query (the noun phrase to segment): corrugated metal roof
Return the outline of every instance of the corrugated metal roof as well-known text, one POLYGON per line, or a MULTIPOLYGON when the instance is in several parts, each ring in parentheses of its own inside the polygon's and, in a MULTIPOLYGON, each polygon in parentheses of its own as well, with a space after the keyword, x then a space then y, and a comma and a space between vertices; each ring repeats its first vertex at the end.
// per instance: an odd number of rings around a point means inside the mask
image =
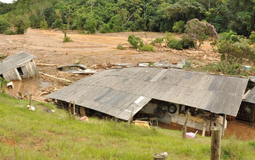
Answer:
POLYGON ((0 74, 2 74, 12 69, 19 67, 23 64, 37 57, 35 57, 35 56, 24 52, 20 52, 16 54, 8 57, 3 60, 1 64, 0 62, 0 74))
POLYGON ((255 88, 252 89, 246 93, 244 97, 243 98, 244 103, 245 102, 254 103, 255 105, 255 88))
POLYGON ((240 106, 244 92, 248 83, 248 79, 222 76, 203 73, 186 71, 175 69, 145 68, 124 68, 126 69, 112 70, 107 70, 90 77, 81 80, 71 85, 53 93, 46 97, 50 98, 62 100, 67 102, 74 101, 79 105, 105 113, 127 121, 131 113, 132 107, 135 107, 135 114, 152 99, 160 100, 189 106, 213 112, 214 113, 218 113, 236 116, 240 106))

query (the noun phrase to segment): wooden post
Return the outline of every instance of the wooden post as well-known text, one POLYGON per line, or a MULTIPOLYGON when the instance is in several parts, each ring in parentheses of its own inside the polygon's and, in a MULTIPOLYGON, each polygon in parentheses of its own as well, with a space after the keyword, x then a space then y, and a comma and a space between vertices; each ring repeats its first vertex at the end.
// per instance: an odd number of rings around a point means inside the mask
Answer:
POLYGON ((205 137, 206 128, 207 124, 207 119, 205 117, 204 122, 203 128, 202 137, 205 137))
POLYGON ((73 100, 73 115, 75 116, 76 115, 75 110, 75 102, 73 100))
POLYGON ((220 160, 221 148, 221 130, 217 128, 214 128, 213 130, 212 128, 211 144, 211 158, 209 159, 214 160, 220 160))
POLYGON ((134 107, 133 107, 131 112, 130 117, 128 121, 129 125, 133 120, 134 107))
POLYGON ((32 95, 29 91, 29 107, 31 107, 32 103, 32 95))
POLYGON ((70 100, 69 105, 69 109, 68 107, 69 114, 69 118, 71 115, 71 106, 72 102, 70 100))
POLYGON ((211 137, 211 133, 212 123, 212 118, 213 120, 212 115, 211 113, 210 117, 210 121, 209 130, 209 134, 211 137))
POLYGON ((189 110, 189 108, 188 108, 186 116, 186 119, 183 125, 182 130, 182 137, 185 138, 186 138, 187 127, 187 123, 190 115, 189 110))
POLYGON ((223 121, 222 134, 222 138, 224 136, 225 132, 226 119, 226 115, 224 113, 223 117, 223 121))

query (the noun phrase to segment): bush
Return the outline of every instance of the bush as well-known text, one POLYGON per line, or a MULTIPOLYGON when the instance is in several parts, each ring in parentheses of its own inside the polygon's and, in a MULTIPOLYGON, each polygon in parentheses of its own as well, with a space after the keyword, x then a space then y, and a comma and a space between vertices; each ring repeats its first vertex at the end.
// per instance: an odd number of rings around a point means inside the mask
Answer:
POLYGON ((63 23, 62 19, 56 19, 52 24, 52 28, 57 28, 62 29, 63 25, 63 23))
POLYGON ((117 49, 122 50, 124 50, 126 48, 122 45, 124 44, 118 44, 117 49))
POLYGON ((47 29, 48 27, 48 25, 46 21, 44 20, 40 22, 40 28, 43 29, 47 29))
POLYGON ((229 41, 223 40, 219 42, 217 46, 218 50, 218 51, 221 55, 221 60, 232 61, 232 59, 235 59, 238 63, 242 63, 242 60, 245 58, 252 60, 254 63, 255 61, 255 53, 254 49, 251 48, 246 40, 247 39, 241 39, 240 42, 237 42, 233 43, 233 41, 229 41))
POLYGON ((3 33, 6 35, 15 35, 16 33, 14 31, 10 30, 7 30, 3 33))
POLYGON ((154 51, 153 45, 145 45, 139 48, 141 51, 154 51))
POLYGON ((24 34, 27 30, 30 25, 30 21, 29 21, 28 17, 24 16, 16 16, 14 19, 14 26, 17 34, 24 34))
POLYGON ((177 21, 179 22, 175 22, 173 28, 172 29, 174 32, 183 33, 183 32, 185 28, 185 22, 183 21, 177 21))
POLYGON ((4 20, 0 19, 0 33, 3 33, 11 26, 10 23, 4 20))
POLYGON ((249 39, 250 37, 250 41, 253 45, 255 42, 255 31, 252 31, 250 36, 249 39))
POLYGON ((195 46, 197 49, 200 48, 201 44, 209 37, 207 36, 215 36, 213 37, 218 38, 218 33, 216 31, 215 27, 209 23, 202 21, 197 20, 199 19, 193 19, 189 21, 188 21, 186 25, 185 26, 185 32, 191 37, 196 45, 195 46))
POLYGON ((224 32, 219 34, 219 41, 224 40, 230 40, 230 37, 234 35, 237 35, 235 31, 234 33, 231 29, 229 32, 224 32))
POLYGON ((64 37, 63 42, 73 42, 73 40, 69 37, 67 35, 65 31, 64 32, 64 37))
POLYGON ((168 47, 173 49, 182 50, 183 48, 183 41, 182 40, 178 40, 178 39, 173 38, 169 40, 168 39, 167 45, 168 47))
POLYGON ((189 35, 186 35, 182 36, 182 43, 183 49, 195 48, 195 44, 192 38, 192 37, 189 36, 189 35))
POLYGON ((130 35, 128 38, 128 42, 129 42, 131 46, 137 49, 143 47, 144 45, 144 44, 143 40, 139 37, 135 37, 134 35, 130 35))
POLYGON ((164 42, 164 38, 157 38, 150 43, 153 45, 160 45, 164 42))

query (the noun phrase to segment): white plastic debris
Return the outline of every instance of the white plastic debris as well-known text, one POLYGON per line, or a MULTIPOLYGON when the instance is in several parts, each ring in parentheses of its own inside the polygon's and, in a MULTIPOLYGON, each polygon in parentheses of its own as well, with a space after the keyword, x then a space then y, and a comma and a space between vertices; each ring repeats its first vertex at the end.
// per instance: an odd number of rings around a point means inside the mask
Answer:
POLYGON ((7 88, 10 89, 14 89, 14 85, 12 81, 7 83, 7 88))
POLYGON ((35 107, 31 106, 30 105, 29 110, 34 111, 35 111, 35 107))
POLYGON ((89 118, 86 116, 85 116, 80 119, 80 120, 85 122, 89 122, 89 118))

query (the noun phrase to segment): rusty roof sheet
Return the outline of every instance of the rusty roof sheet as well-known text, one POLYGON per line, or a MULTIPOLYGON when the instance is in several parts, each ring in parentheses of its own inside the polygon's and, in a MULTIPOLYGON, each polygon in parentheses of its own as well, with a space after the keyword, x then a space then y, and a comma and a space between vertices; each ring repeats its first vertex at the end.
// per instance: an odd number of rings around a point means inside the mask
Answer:
POLYGON ((22 52, 20 52, 16 54, 8 57, 3 60, 1 64, 0 62, 0 74, 2 74, 8 71, 21 66, 23 64, 37 57, 35 57, 35 56, 28 53, 22 52))
POLYGON ((137 112, 152 99, 162 100, 163 101, 185 105, 221 114, 236 116, 240 106, 244 92, 248 83, 248 79, 206 74, 208 73, 193 72, 174 69, 148 68, 124 68, 126 69, 108 70, 102 72, 81 80, 71 85, 53 93, 47 96, 48 98, 57 99, 69 102, 70 101, 74 101, 79 105, 105 113, 127 121, 131 113, 132 107, 135 107, 135 113, 137 112))

